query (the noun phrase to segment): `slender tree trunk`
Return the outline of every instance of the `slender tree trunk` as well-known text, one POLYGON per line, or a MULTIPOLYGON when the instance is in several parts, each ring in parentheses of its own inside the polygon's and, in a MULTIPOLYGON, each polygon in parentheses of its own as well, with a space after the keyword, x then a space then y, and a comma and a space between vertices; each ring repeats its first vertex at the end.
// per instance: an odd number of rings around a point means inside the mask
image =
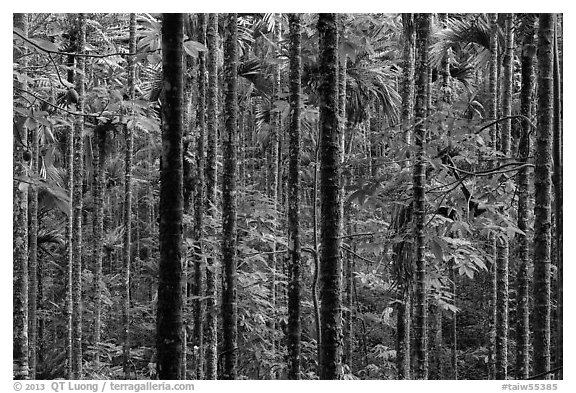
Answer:
MULTIPOLYGON (((79 115, 74 124, 74 185, 72 197, 73 215, 73 254, 72 301, 73 305, 72 322, 73 337, 72 356, 72 369, 74 379, 81 379, 82 375, 82 214, 83 203, 82 192, 82 186, 84 178, 84 165, 83 161, 84 151, 83 142, 84 118, 79 115)), ((77 92, 79 96, 77 106, 80 113, 84 112, 85 81, 84 83, 85 58, 79 56, 77 67, 79 71, 76 75, 77 92)), ((78 53, 83 53, 86 40, 86 14, 79 14, 78 19, 79 27, 78 46, 78 53)))
POLYGON ((496 262, 497 290, 496 313, 496 342, 495 365, 495 379, 502 380, 507 380, 507 371, 508 359, 507 355, 508 335, 508 251, 509 253, 508 240, 505 234, 501 234, 496 238, 497 258, 496 262))
MULTIPOLYGON (((453 380, 459 380, 458 367, 458 354, 457 350, 458 346, 457 323, 457 312, 452 312, 451 334, 452 338, 451 359, 452 368, 453 372, 452 377, 453 380)), ((451 272, 451 276, 453 297, 453 303, 454 307, 457 307, 457 278, 455 270, 455 262, 456 261, 452 260, 451 272)))
MULTIPOLYGON (((562 80, 560 66, 558 39, 559 22, 556 19, 554 34, 554 132, 553 152, 554 168, 553 178, 555 195, 555 208, 554 212, 555 224, 556 254, 554 256, 557 268, 557 310, 556 333, 557 340, 556 345, 556 367, 562 367, 563 363, 563 154, 562 150, 563 144, 562 111, 562 80)), ((558 379, 563 379, 563 369, 559 370, 558 379)), ((561 15, 556 15, 558 19, 561 15)))
MULTIPOLYGON (((507 374, 508 358, 507 354, 508 340, 508 304, 509 300, 508 287, 508 277, 509 253, 508 239, 505 234, 498 234, 496 241, 496 268, 497 290, 495 327, 496 331, 495 354, 495 379, 503 380, 507 379, 507 374)), ((510 117, 512 110, 512 99, 513 85, 512 85, 514 53, 513 14, 506 14, 505 31, 505 52, 503 60, 502 95, 502 117, 510 117)), ((503 123, 500 141, 501 151, 505 157, 510 154, 511 119, 506 119, 503 123)), ((506 162, 505 158, 502 163, 506 162)))
POLYGON ((340 379, 342 327, 341 311, 342 267, 340 252, 341 211, 339 206, 341 197, 339 181, 340 177, 341 147, 339 141, 338 96, 338 50, 337 46, 338 34, 336 14, 320 14, 318 22, 319 40, 319 69, 322 77, 319 89, 320 99, 320 179, 321 213, 320 227, 321 235, 320 263, 321 331, 321 358, 320 379, 340 379))
MULTIPOLYGON (((414 22, 414 14, 410 13, 402 13, 403 37, 405 42, 403 54, 402 99, 401 121, 404 129, 404 141, 406 145, 410 145, 412 141, 412 130, 411 126, 413 117, 415 86, 414 76, 415 66, 415 52, 416 32, 414 22)), ((402 370, 399 376, 403 378, 409 379, 409 371, 402 370)), ((410 164, 407 160, 406 167, 410 164)), ((410 351, 409 346, 406 350, 410 351)))
MULTIPOLYGON (((122 277, 123 284, 122 305, 123 347, 123 367, 125 379, 130 379, 130 332, 129 328, 130 322, 130 283, 131 255, 132 207, 132 167, 133 145, 133 131, 132 126, 126 125, 125 130, 126 149, 125 154, 124 207, 124 233, 122 277)), ((135 77, 136 65, 134 56, 128 56, 128 96, 129 100, 135 100, 135 77)), ((136 53, 136 13, 130 14, 129 40, 129 53, 136 53)))
MULTIPOLYGON (((216 157, 217 125, 218 121, 217 112, 218 105, 217 54, 218 14, 209 14, 208 18, 207 35, 208 59, 207 67, 208 75, 207 100, 207 148, 206 177, 206 209, 208 213, 208 221, 214 223, 216 215, 216 157)), ((210 255, 207 259, 206 276, 206 295, 207 299, 206 306, 206 379, 215 380, 217 376, 217 313, 216 306, 217 288, 216 284, 217 274, 217 269, 214 257, 210 255)), ((215 231, 208 226, 208 235, 215 236, 215 231)), ((211 250, 215 255, 215 250, 211 250)))
POLYGON ((162 150, 160 180, 160 255, 157 322, 157 366, 159 379, 180 379, 183 344, 182 321, 182 257, 183 184, 183 148, 182 144, 183 132, 183 89, 183 14, 163 14, 162 27, 162 54, 164 97, 162 108, 162 150))
MULTIPOLYGON (((38 289, 38 190, 36 186, 31 186, 29 194, 29 257, 28 265, 29 273, 29 322, 28 327, 29 349, 30 379, 36 379, 37 365, 37 340, 38 324, 37 311, 38 289)), ((39 128, 33 128, 30 133, 32 159, 31 160, 31 171, 33 175, 40 176, 39 171, 39 128)))
MULTIPOLYGON (((490 46, 489 81, 488 116, 489 120, 496 120, 497 116, 498 90, 498 33, 497 14, 489 14, 491 31, 490 36, 490 46)), ((490 324, 489 341, 489 379, 495 379, 495 362, 496 340, 496 327, 497 309, 496 305, 497 299, 497 281, 496 276, 497 272, 496 265, 496 248, 494 234, 489 234, 490 253, 494 258, 494 263, 492 263, 490 274, 492 291, 490 300, 491 304, 492 316, 490 324)), ((489 146, 493 149, 497 149, 497 126, 495 124, 490 127, 490 139, 489 146)))
POLYGON ((288 332, 287 337, 288 359, 288 378, 294 380, 300 379, 301 313, 300 305, 301 287, 301 275, 300 271, 301 254, 299 219, 300 181, 299 171, 300 167, 300 160, 301 98, 301 23, 299 14, 289 14, 290 38, 290 99, 291 111, 289 135, 289 159, 288 182, 288 246, 289 252, 288 259, 288 332))
POLYGON ((94 302, 94 345, 96 350, 95 361, 99 365, 100 357, 101 329, 102 297, 102 273, 103 251, 104 215, 104 188, 106 153, 106 128, 101 126, 95 129, 96 148, 94 152, 95 183, 94 187, 95 217, 94 233, 95 253, 94 302))
MULTIPOLYGON (((280 66, 279 63, 274 65, 273 70, 273 86, 271 112, 271 124, 269 138, 270 153, 269 154, 269 196, 272 203, 273 220, 271 225, 272 233, 276 233, 278 218, 278 206, 279 170, 279 144, 280 124, 281 118, 280 109, 276 106, 276 102, 280 100, 281 84, 280 66)), ((270 301, 273 310, 272 320, 270 324, 271 335, 270 339, 272 356, 275 358, 277 351, 276 328, 277 330, 276 322, 279 318, 276 314, 277 304, 277 282, 276 278, 278 266, 276 251, 277 247, 276 240, 271 240, 270 268, 271 272, 270 285, 270 301)), ((273 40, 278 43, 280 42, 280 25, 278 21, 274 24, 273 40)), ((272 369, 269 376, 272 379, 276 378, 272 369)), ((278 61, 280 55, 280 51, 276 51, 275 55, 278 61)))
MULTIPOLYGON (((552 160, 553 124, 553 27, 554 14, 540 14, 539 19, 538 42, 538 127, 536 137, 535 174, 535 205, 534 248, 534 342, 534 374, 540 374, 550 370, 550 302, 551 226, 552 160)), ((548 379, 549 375, 543 378, 548 379)))
MULTIPOLYGON (((412 143, 412 122, 414 113, 414 105, 415 83, 414 77, 415 67, 415 54, 416 32, 414 21, 414 14, 410 13, 402 13, 403 37, 404 41, 402 87, 402 99, 401 122, 404 131, 403 136, 405 144, 408 146, 412 143)), ((400 289, 400 296, 397 308, 397 314, 396 349, 397 353, 396 362, 398 379, 410 379, 411 375, 410 368, 411 360, 410 356, 411 352, 410 337, 410 311, 411 305, 410 294, 411 292, 410 283, 403 282, 404 285, 400 289)), ((405 251, 400 255, 395 256, 402 259, 399 263, 404 263, 412 260, 411 252, 407 254, 405 251)), ((372 150, 370 139, 368 139, 369 145, 368 152, 371 166, 371 156, 372 150)), ((409 167, 411 161, 407 160, 404 167, 409 167)), ((400 251, 404 248, 399 243, 398 250, 400 251)), ((368 136, 370 133, 369 122, 367 126, 368 136)), ((403 226, 399 226, 396 230, 403 230, 403 226)), ((368 172, 372 175, 372 169, 368 172)), ((405 208, 400 211, 404 212, 405 208)))
MULTIPOLYGON (((490 24, 491 28, 490 39, 490 54, 491 52, 489 67, 489 97, 488 114, 489 120, 495 120, 497 116, 498 88, 498 33, 497 14, 490 14, 490 24)), ((490 129, 490 147, 496 149, 497 133, 497 128, 494 124, 490 129)))
MULTIPOLYGON (((13 271, 13 349, 14 379, 29 379, 29 359, 28 328, 29 307, 28 302, 29 297, 28 290, 28 193, 27 185, 15 179, 28 176, 27 165, 23 156, 28 143, 27 138, 27 132, 24 126, 25 119, 21 119, 14 125, 13 146, 13 271)), ((13 26, 23 30, 24 36, 28 36, 28 27, 27 14, 13 14, 13 26)), ((28 63, 26 53, 20 53, 21 58, 18 62, 25 71, 28 63)), ((28 88, 25 83, 18 86, 24 90, 28 88)))
MULTIPOLYGON (((529 321, 529 301, 530 231, 529 225, 531 214, 529 207, 531 167, 527 166, 518 171, 518 227, 524 234, 518 236, 518 270, 517 274, 516 349, 516 379, 527 379, 529 375, 530 326, 529 321)), ((535 26, 535 17, 530 14, 524 14, 524 23, 526 34, 523 40, 523 48, 521 56, 521 71, 520 114, 529 119, 532 119, 532 96, 535 85, 534 62, 535 44, 534 40, 535 26)), ((526 163, 531 155, 530 135, 531 129, 530 124, 527 120, 523 120, 518 148, 519 152, 518 161, 526 163)))
MULTIPOLYGON (((514 39, 514 14, 508 13, 505 20, 505 43, 503 63, 502 92, 502 107, 503 111, 502 116, 507 117, 511 116, 512 112, 513 77, 514 55, 515 44, 514 39)), ((506 156, 510 154, 511 136, 511 123, 512 119, 505 119, 502 124, 502 132, 501 136, 502 146, 502 153, 506 156)))
MULTIPOLYGON (((194 236, 196 244, 194 254, 194 291, 193 295, 197 297, 194 303, 194 331, 192 340, 192 344, 194 348, 195 368, 196 379, 200 380, 204 378, 203 366, 204 362, 204 355, 203 334, 205 313, 204 312, 204 303, 200 298, 204 293, 204 271, 203 266, 205 262, 203 240, 204 214, 205 186, 204 182, 206 133, 205 128, 206 80, 206 61, 204 52, 200 52, 198 59, 198 101, 197 120, 198 134, 196 155, 197 167, 197 185, 194 212, 195 219, 194 236)), ((199 42, 205 45, 206 37, 207 14, 198 14, 198 24, 199 42)))
POLYGON ((438 302, 434 302, 429 308, 431 316, 429 336, 430 344, 430 362, 429 379, 438 380, 443 379, 443 363, 441 358, 442 348, 442 311, 438 302))
POLYGON ((414 129, 415 161, 413 177, 414 211, 414 227, 416 276, 415 303, 414 346, 415 363, 414 378, 419 379, 428 379, 427 318, 425 244, 424 230, 425 220, 425 173, 424 150, 426 127, 424 120, 427 114, 426 105, 427 101, 428 69, 428 46, 430 27, 430 14, 417 14, 416 19, 416 39, 418 56, 416 66, 416 88, 417 86, 415 109, 414 107, 416 125, 414 129))
POLYGON ((227 33, 224 51, 225 97, 224 114, 225 124, 222 142, 223 148, 222 204, 222 264, 223 268, 222 291, 223 344, 222 355, 224 359, 222 375, 224 379, 237 379, 237 302, 236 285, 237 277, 236 266, 237 262, 236 193, 237 135, 237 87, 238 83, 237 76, 238 59, 237 38, 237 14, 231 12, 226 19, 227 33))

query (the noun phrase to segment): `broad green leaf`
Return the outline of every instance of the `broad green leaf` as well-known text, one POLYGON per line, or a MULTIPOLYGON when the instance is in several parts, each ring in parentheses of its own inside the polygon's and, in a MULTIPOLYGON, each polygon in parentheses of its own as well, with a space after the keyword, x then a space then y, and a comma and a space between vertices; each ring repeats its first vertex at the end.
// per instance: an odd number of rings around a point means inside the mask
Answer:
POLYGON ((59 50, 57 46, 53 43, 47 40, 40 38, 35 39, 31 40, 36 44, 42 49, 48 52, 58 52, 59 50))

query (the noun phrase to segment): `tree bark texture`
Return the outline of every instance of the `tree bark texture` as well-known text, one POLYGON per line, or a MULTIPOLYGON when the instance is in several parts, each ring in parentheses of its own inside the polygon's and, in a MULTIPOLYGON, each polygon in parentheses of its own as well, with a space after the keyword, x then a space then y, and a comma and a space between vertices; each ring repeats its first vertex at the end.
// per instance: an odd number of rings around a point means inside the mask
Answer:
MULTIPOLYGON (((36 379, 37 365, 37 343, 38 324, 37 311, 38 289, 38 205, 38 189, 35 185, 30 188, 29 205, 29 247, 28 251, 29 287, 29 334, 29 351, 30 379, 36 379)), ((32 158, 31 159, 31 170, 32 174, 40 177, 39 170, 39 135, 40 129, 37 127, 30 131, 31 147, 32 158)))
MULTIPOLYGON (((530 311, 529 300, 529 276, 531 232, 530 223, 531 215, 530 206, 530 180, 532 171, 532 167, 526 166, 518 172, 518 227, 525 235, 518 235, 518 256, 516 316, 516 379, 525 379, 529 378, 530 362, 530 326, 529 315, 530 311)), ((535 85, 534 55, 536 51, 534 38, 536 18, 532 15, 526 13, 523 17, 526 33, 523 39, 523 49, 521 55, 521 81, 520 104, 520 114, 531 120, 533 111, 532 98, 535 85)), ((528 162, 531 152, 530 134, 532 130, 529 122, 525 118, 522 123, 518 147, 518 160, 523 163, 528 162)))
MULTIPOLYGON (((83 199, 82 186, 84 178, 84 149, 83 145, 84 119, 81 115, 75 119, 74 128, 74 167, 73 176, 74 185, 72 197, 73 215, 73 234, 72 242, 73 246, 72 299, 73 306, 72 319, 73 340, 72 351, 72 370, 74 379, 81 379, 82 375, 82 255, 82 217, 83 199)), ((77 67, 79 71, 76 75, 76 82, 78 97, 77 107, 80 113, 84 112, 85 86, 84 76, 85 68, 85 58, 79 56, 77 67)), ((86 14, 78 14, 78 53, 83 54, 86 41, 86 14)))
MULTIPOLYGON (((505 18, 505 41, 502 78, 502 117, 510 117, 512 113, 513 78, 514 54, 515 45, 514 30, 514 14, 508 13, 505 18)), ((505 156, 510 155, 512 118, 503 121, 502 125, 501 140, 501 151, 505 156)))
POLYGON ((538 42, 538 105, 535 162, 535 190, 534 263, 534 308, 533 331, 534 361, 533 368, 536 375, 550 370, 550 304, 551 298, 550 289, 551 245, 551 205, 552 183, 553 101, 553 14, 540 14, 539 19, 538 42))
MULTIPOLYGON (((203 379, 204 353, 203 335, 205 312, 204 302, 200 298, 204 293, 204 252, 203 239, 205 190, 206 189, 204 172, 206 159, 205 151, 206 137, 205 107, 206 103, 206 57, 204 52, 200 52, 198 58, 198 99, 197 122, 198 133, 197 138, 196 158, 197 176, 194 212, 195 219, 194 234, 195 245, 194 256, 194 290, 193 295, 197 297, 194 301, 194 328, 192 340, 192 344, 195 349, 195 367, 196 379, 203 379)), ((198 14, 198 41, 205 45, 206 37, 207 14, 198 14)))
POLYGON ((502 380, 506 380, 507 376, 508 356, 507 357, 508 337, 508 253, 509 253, 508 240, 505 234, 501 234, 496 238, 497 258, 496 264, 497 268, 496 274, 497 278, 496 324, 496 342, 495 365, 495 379, 502 380))
MULTIPOLYGON (((126 379, 130 379, 130 331, 129 327, 130 323, 130 278, 132 238, 131 240, 132 224, 132 159, 134 147, 133 129, 133 125, 127 124, 125 127, 125 139, 126 143, 125 160, 124 193, 124 235, 122 277, 123 292, 122 299, 123 350, 123 362, 124 374, 126 379)), ((134 56, 128 56, 128 100, 135 100, 135 78, 136 64, 134 56)), ((136 13, 130 14, 129 40, 129 53, 136 53, 136 13)))
MULTIPOLYGON (((28 140, 23 118, 14 125, 13 146, 13 269, 13 351, 14 379, 28 379, 29 375, 28 320, 28 226, 28 190, 26 185, 16 179, 28 175, 27 165, 23 157, 28 140)), ((13 26, 22 30, 26 37, 28 34, 28 15, 15 13, 13 17, 13 26)), ((19 65, 25 70, 27 66, 27 57, 22 52, 23 57, 19 61, 19 65)), ((27 89, 26 84, 20 84, 21 89, 27 89)))
POLYGON ((336 14, 320 14, 317 27, 319 34, 319 71, 322 76, 319 88, 320 102, 320 212, 320 291, 321 303, 320 307, 321 331, 321 358, 320 379, 339 379, 341 373, 342 331, 341 309, 342 265, 340 253, 341 240, 340 235, 341 224, 340 197, 340 155, 338 107, 338 35, 336 14))
POLYGON ((160 179, 160 255, 157 322, 157 368, 159 378, 168 380, 181 379, 181 354, 183 349, 182 312, 183 301, 181 288, 183 271, 182 264, 182 256, 183 182, 183 101, 183 14, 163 14, 162 27, 163 102, 162 109, 162 149, 160 179))
MULTIPOLYGON (((216 152, 218 117, 218 82, 217 59, 218 43, 217 39, 218 29, 218 14, 208 14, 207 37, 208 58, 207 65, 208 78, 207 95, 207 152, 205 173, 206 173, 206 208, 208 215, 207 221, 214 222, 216 215, 216 152)), ((206 379, 214 381, 217 377, 217 318, 218 312, 216 308, 217 286, 217 266, 213 257, 208 257, 206 271, 206 328, 205 332, 206 344, 206 379)), ((214 230, 208 228, 208 235, 215 235, 214 230)))
POLYGON ((414 210, 413 214, 414 224, 414 242, 416 273, 414 329, 414 348, 415 364, 414 375, 415 379, 428 379, 428 371, 427 316, 425 243, 424 229, 425 221, 425 173, 424 150, 426 127, 424 120, 427 116, 428 70, 428 47, 430 27, 430 14, 417 14, 416 19, 416 42, 418 55, 416 65, 416 99, 414 111, 416 125, 414 129, 414 142, 416 151, 414 161, 413 186, 414 210))
MULTIPOLYGON (((555 367, 562 367, 563 363, 563 150, 563 128, 562 121, 563 115, 562 102, 562 79, 560 63, 560 52, 558 34, 561 29, 561 15, 556 15, 554 35, 554 131, 553 152, 554 170, 553 179, 555 196, 554 194, 555 211, 554 209, 556 247, 554 256, 557 268, 557 293, 556 352, 555 367)), ((558 374, 558 379, 563 379, 563 371, 561 368, 558 374)))
POLYGON ((289 14, 290 42, 290 74, 289 78, 291 115, 290 119, 289 142, 288 197, 288 324, 287 344, 288 354, 288 378, 294 380, 300 379, 301 333, 301 251, 299 222, 300 181, 300 150, 301 112, 302 108, 301 95, 301 76, 302 72, 301 55, 301 22, 299 14, 289 14))
POLYGON ((405 41, 403 52, 403 64, 402 87, 402 105, 401 118, 404 129, 404 142, 409 145, 412 139, 412 134, 410 125, 413 117, 415 86, 414 82, 415 60, 415 52, 416 32, 414 22, 414 14, 408 13, 402 13, 403 36, 405 41))
POLYGON ((238 60, 237 38, 238 34, 237 19, 237 14, 231 13, 226 16, 226 38, 224 52, 224 65, 225 93, 224 116, 225 125, 222 141, 223 151, 222 200, 222 264, 223 268, 222 287, 222 302, 223 344, 222 349, 223 363, 222 378, 232 380, 237 378, 237 295, 236 291, 237 271, 237 222, 236 175, 237 153, 237 117, 238 109, 237 100, 238 78, 237 74, 238 60))

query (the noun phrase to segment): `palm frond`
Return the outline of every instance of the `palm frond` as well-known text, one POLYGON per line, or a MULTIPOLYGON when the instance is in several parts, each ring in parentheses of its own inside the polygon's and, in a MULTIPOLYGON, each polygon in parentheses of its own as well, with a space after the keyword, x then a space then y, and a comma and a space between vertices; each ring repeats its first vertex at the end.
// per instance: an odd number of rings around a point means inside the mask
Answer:
POLYGON ((366 119, 369 115, 368 111, 371 102, 377 103, 381 109, 385 119, 391 124, 398 119, 398 110, 401 100, 399 94, 394 88, 395 84, 396 74, 390 70, 390 65, 382 64, 367 65, 362 63, 357 66, 348 70, 347 75, 347 104, 346 106, 347 118, 352 124, 357 124, 366 119))
POLYGON ((451 50, 459 63, 465 62, 476 67, 483 67, 486 63, 486 52, 489 53, 490 43, 490 29, 486 16, 482 15, 478 17, 470 16, 464 19, 456 18, 450 18, 447 22, 447 27, 436 31, 433 36, 434 43, 431 45, 429 57, 430 65, 438 69, 442 64, 448 57, 451 50))

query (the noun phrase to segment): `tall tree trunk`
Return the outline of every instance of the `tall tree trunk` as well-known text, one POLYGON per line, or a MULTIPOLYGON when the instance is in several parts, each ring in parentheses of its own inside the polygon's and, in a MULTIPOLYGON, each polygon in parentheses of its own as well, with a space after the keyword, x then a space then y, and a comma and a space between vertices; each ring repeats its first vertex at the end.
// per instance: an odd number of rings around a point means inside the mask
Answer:
POLYGON ((404 142, 409 145, 412 139, 411 127, 410 127, 413 116, 413 108, 415 89, 414 79, 415 63, 415 54, 416 32, 414 22, 414 14, 408 13, 404 13, 402 16, 404 47, 403 55, 402 98, 402 105, 401 118, 404 129, 404 142))
MULTIPOLYGON (((28 209, 28 191, 26 185, 15 179, 28 176, 27 165, 23 157, 27 144, 27 132, 24 126, 25 119, 21 119, 14 125, 13 146, 13 270, 13 349, 14 379, 29 379, 28 310, 28 209)), ((24 36, 28 36, 28 27, 27 14, 15 14, 13 16, 13 26, 22 30, 24 36)), ((24 71, 28 63, 26 53, 21 53, 19 63, 24 71)), ((18 86, 24 91, 27 87, 25 83, 18 86)))
POLYGON ((102 291, 103 287, 102 278, 103 252, 104 214, 104 194, 105 190, 104 186, 106 161, 106 128, 103 126, 97 126, 94 132, 96 143, 96 149, 94 149, 94 159, 93 163, 95 170, 94 201, 95 205, 95 214, 94 235, 93 239, 95 244, 95 264, 94 287, 94 336, 95 358, 96 364, 99 364, 100 358, 101 328, 102 298, 102 291))
POLYGON ((506 234, 499 234, 496 239, 497 257, 496 263, 497 289, 496 316, 496 342, 495 365, 495 379, 502 380, 507 380, 507 371, 508 359, 507 355, 508 335, 508 257, 509 249, 506 234))
MULTIPOLYGON (((531 168, 527 165, 518 172, 518 227, 524 234, 518 236, 518 255, 516 328, 516 379, 527 379, 529 375, 530 326, 529 321, 529 299, 530 229, 529 225, 531 214, 529 207, 530 195, 530 186, 531 168)), ((529 120, 532 116, 532 95, 535 87, 534 54, 536 52, 534 36, 535 30, 535 16, 526 13, 523 17, 526 34, 523 39, 523 47, 521 57, 521 71, 520 114, 526 117, 522 122, 522 126, 518 148, 518 160, 524 163, 528 162, 531 152, 530 136, 531 128, 529 120)))
POLYGON ((535 166, 535 202, 534 251, 534 343, 534 373, 538 375, 550 370, 550 300, 551 230, 552 157, 553 125, 553 28, 554 14, 540 14, 539 19, 538 42, 538 125, 536 139, 535 166))
POLYGON ((300 269, 301 261, 301 252, 299 222, 300 176, 299 177, 300 162, 301 98, 301 22, 299 14, 289 14, 290 40, 290 101, 291 111, 289 135, 289 159, 288 182, 288 276, 288 332, 287 337, 288 359, 288 378, 294 380, 300 379, 301 313, 300 309, 301 277, 300 269))
MULTIPOLYGON (((29 275, 29 320, 28 329, 29 349, 30 379, 36 379, 37 367, 37 342, 38 324, 37 311, 38 289, 38 187, 32 186, 29 191, 29 259, 28 263, 29 275)), ((31 170, 32 174, 39 177, 39 134, 40 130, 36 126, 30 133, 32 159, 31 166, 31 170)))
MULTIPOLYGON (((73 248, 72 304, 73 302, 72 323, 73 344, 72 349, 72 370, 74 379, 81 379, 82 375, 82 256, 82 213, 83 203, 82 186, 84 178, 84 151, 83 142, 84 120, 83 116, 78 116, 74 125, 74 166, 73 179, 74 185, 72 197, 73 215, 73 236, 72 240, 73 248)), ((76 75, 76 82, 78 97, 77 109, 81 114, 84 110, 85 83, 84 79, 85 65, 85 58, 79 56, 77 67, 79 71, 76 75)), ((86 14, 78 14, 78 53, 83 54, 86 41, 86 14)))
MULTIPOLYGON (((496 323, 495 372, 495 378, 502 380, 507 379, 507 374, 508 358, 507 354, 508 340, 508 305, 509 299, 508 288, 509 252, 508 239, 506 234, 500 234, 497 238, 496 276, 497 280, 496 323)), ((506 14, 505 25, 505 51, 503 60, 502 87, 502 117, 510 117, 512 112, 513 74, 514 48, 514 35, 513 30, 514 14, 506 14)), ((501 135, 501 151, 505 157, 510 154, 511 124, 511 119, 506 119, 503 123, 501 135)), ((506 159, 501 162, 505 163, 506 159)))
MULTIPOLYGON (((507 117, 511 116, 512 112, 513 79, 514 53, 515 46, 514 37, 514 14, 508 13, 505 20, 505 43, 503 63, 502 84, 502 107, 503 111, 502 116, 507 117)), ((501 151, 506 156, 510 154, 511 138, 511 118, 510 118, 503 121, 502 126, 501 140, 502 147, 501 151)))
MULTIPOLYGON (((271 111, 271 124, 269 138, 269 143, 270 151, 269 156, 270 160, 269 171, 269 195, 272 205, 273 218, 271 228, 274 235, 276 234, 278 219, 278 209, 279 205, 278 200, 279 176, 279 140, 281 116, 280 110, 277 106, 276 102, 280 101, 281 85, 280 63, 273 65, 273 85, 271 111)), ((276 278, 279 269, 276 252, 277 248, 276 240, 271 240, 271 252, 269 261, 271 274, 270 285, 270 302, 273 310, 272 320, 270 324, 271 338, 270 336, 272 357, 275 358, 277 353, 276 322, 279 318, 276 311, 279 306, 277 296, 277 288, 278 284, 276 278)), ((279 44, 280 40, 280 24, 277 20, 274 25, 273 34, 274 36, 273 41, 279 44)), ((275 373, 271 368, 270 375, 271 380, 275 378, 275 373)), ((280 51, 275 51, 276 58, 279 62, 280 51)))
POLYGON ((237 379, 237 302, 236 285, 237 277, 236 266, 237 262, 236 193, 237 134, 237 115, 238 109, 237 100, 238 78, 237 74, 238 60, 237 37, 237 14, 232 13, 227 15, 226 20, 227 31, 224 52, 224 77, 226 86, 224 112, 225 126, 222 140, 223 152, 222 201, 222 264, 223 268, 222 289, 222 304, 223 340, 222 355, 224 359, 222 375, 224 379, 237 379))
MULTIPOLYGON (((452 343, 451 354, 451 363, 453 372, 452 377, 453 380, 459 380, 458 367, 458 354, 457 347, 458 349, 457 313, 453 311, 452 315, 451 330, 452 343)), ((451 268, 451 279, 452 283, 453 303, 454 307, 457 307, 457 278, 455 270, 455 261, 453 258, 451 268)))
MULTIPOLYGON (((208 58, 207 68, 208 74, 207 101, 207 148, 206 177, 206 209, 208 213, 208 221, 214 223, 216 215, 216 180, 217 176, 216 167, 216 150, 218 119, 217 115, 218 103, 218 83, 217 60, 218 44, 217 40, 218 28, 218 14, 208 14, 207 38, 208 58)), ((217 269, 214 256, 207 256, 206 273, 206 333, 206 379, 215 380, 217 376, 217 313, 216 306, 217 288, 216 284, 217 274, 217 269)), ((208 235, 215 236, 215 231, 208 226, 208 235)), ((216 250, 211 250, 214 255, 216 250)))
POLYGON ((339 141, 338 96, 338 51, 337 44, 338 34, 336 14, 320 14, 318 22, 319 42, 319 70, 322 77, 319 89, 320 101, 320 170, 321 218, 320 222, 321 240, 320 258, 321 336, 321 358, 320 379, 340 379, 341 359, 342 331, 341 308, 342 268, 340 252, 341 213, 340 208, 340 163, 341 147, 339 141))
POLYGON ((183 349, 182 322, 182 245, 183 235, 182 231, 183 209, 183 148, 182 144, 183 130, 183 89, 183 14, 168 14, 163 14, 162 27, 162 54, 164 97, 162 108, 162 148, 160 180, 160 255, 157 322, 157 366, 159 379, 181 379, 181 354, 183 349))
MULTIPOLYGON (((559 21, 556 19, 554 34, 554 130, 553 154, 554 166, 554 172, 553 177, 555 196, 555 208, 554 212, 555 224, 556 254, 554 256, 557 268, 557 311, 556 334, 557 339, 556 346, 556 359, 555 366, 562 367, 563 363, 563 154, 562 149, 563 145, 562 110, 562 79, 560 67, 558 31, 561 29, 559 21)), ((563 379, 563 373, 562 368, 559 370, 558 379, 563 379)), ((561 16, 556 15, 558 20, 561 16)))
MULTIPOLYGON (((497 14, 490 14, 490 25, 491 29, 490 38, 490 46, 489 81, 488 106, 488 116, 489 120, 496 120, 497 116, 498 90, 498 31, 497 14)), ((490 253, 494 258, 490 272, 492 292, 491 293, 491 304, 492 316, 490 324, 489 341, 489 379, 495 379, 495 359, 496 337, 496 319, 497 315, 496 306, 497 297, 496 262, 496 249, 494 235, 489 234, 490 253)), ((494 123, 490 128, 490 137, 489 146, 493 149, 497 149, 497 127, 494 123)))
MULTIPOLYGON (((196 155, 197 167, 197 185, 194 210, 195 221, 194 234, 195 245, 194 258, 194 290, 193 295, 197 298, 194 301, 194 330, 192 340, 192 344, 195 349, 194 358, 195 371, 196 379, 200 380, 204 378, 203 368, 204 358, 203 332, 205 315, 204 310, 204 303, 200 298, 204 293, 204 256, 203 238, 204 216, 205 185, 204 183, 206 134, 205 129, 206 80, 206 61, 204 52, 200 52, 198 58, 198 99, 197 122, 198 131, 196 155)), ((206 36, 207 14, 198 14, 198 39, 200 43, 205 44, 206 36)))
MULTIPOLYGON (((122 297, 122 314, 123 336, 123 367, 125 379, 130 379, 130 332, 129 328, 130 322, 130 281, 131 259, 132 204, 132 170, 133 142, 133 130, 131 125, 125 125, 125 131, 126 148, 125 155, 124 208, 124 233, 122 277, 123 292, 122 297)), ((135 80, 136 64, 134 56, 128 56, 128 100, 135 100, 135 80)), ((131 12, 130 16, 129 39, 129 53, 136 53, 136 14, 131 12)))
POLYGON ((439 380, 443 379, 443 364, 441 356, 442 352, 442 311, 438 302, 436 301, 430 305, 429 309, 430 313, 430 328, 429 332, 430 348, 430 360, 429 379, 435 380, 439 380))
MULTIPOLYGON (((414 14, 408 13, 403 13, 402 17, 404 45, 403 59, 402 96, 402 106, 401 119, 404 130, 404 142, 409 146, 412 141, 412 123, 414 107, 415 82, 414 78, 415 64, 415 51, 416 33, 414 21, 414 14)), ((406 282, 400 290, 400 297, 397 309, 397 330, 396 345, 397 355, 396 362, 398 375, 398 379, 411 379, 410 367, 411 361, 410 356, 411 352, 410 339, 410 296, 411 290, 409 287, 410 284, 406 282)), ((412 260, 411 253, 403 252, 402 257, 401 264, 412 260)), ((398 250, 403 248, 399 244, 398 250)), ((408 160, 405 167, 409 166, 408 160)), ((396 258, 401 258, 398 254, 396 258)), ((368 152, 371 153, 371 147, 368 152)), ((398 230, 404 230, 399 227, 398 230)))
POLYGON ((425 245, 424 227, 425 223, 425 174, 424 149, 426 126, 424 120, 427 114, 428 70, 428 46, 430 27, 430 14, 416 14, 416 38, 417 50, 416 75, 416 99, 414 111, 416 125, 414 129, 415 161, 413 177, 414 219, 414 242, 416 273, 415 301, 414 346, 415 366, 414 375, 415 379, 428 379, 427 317, 426 278, 425 245))

